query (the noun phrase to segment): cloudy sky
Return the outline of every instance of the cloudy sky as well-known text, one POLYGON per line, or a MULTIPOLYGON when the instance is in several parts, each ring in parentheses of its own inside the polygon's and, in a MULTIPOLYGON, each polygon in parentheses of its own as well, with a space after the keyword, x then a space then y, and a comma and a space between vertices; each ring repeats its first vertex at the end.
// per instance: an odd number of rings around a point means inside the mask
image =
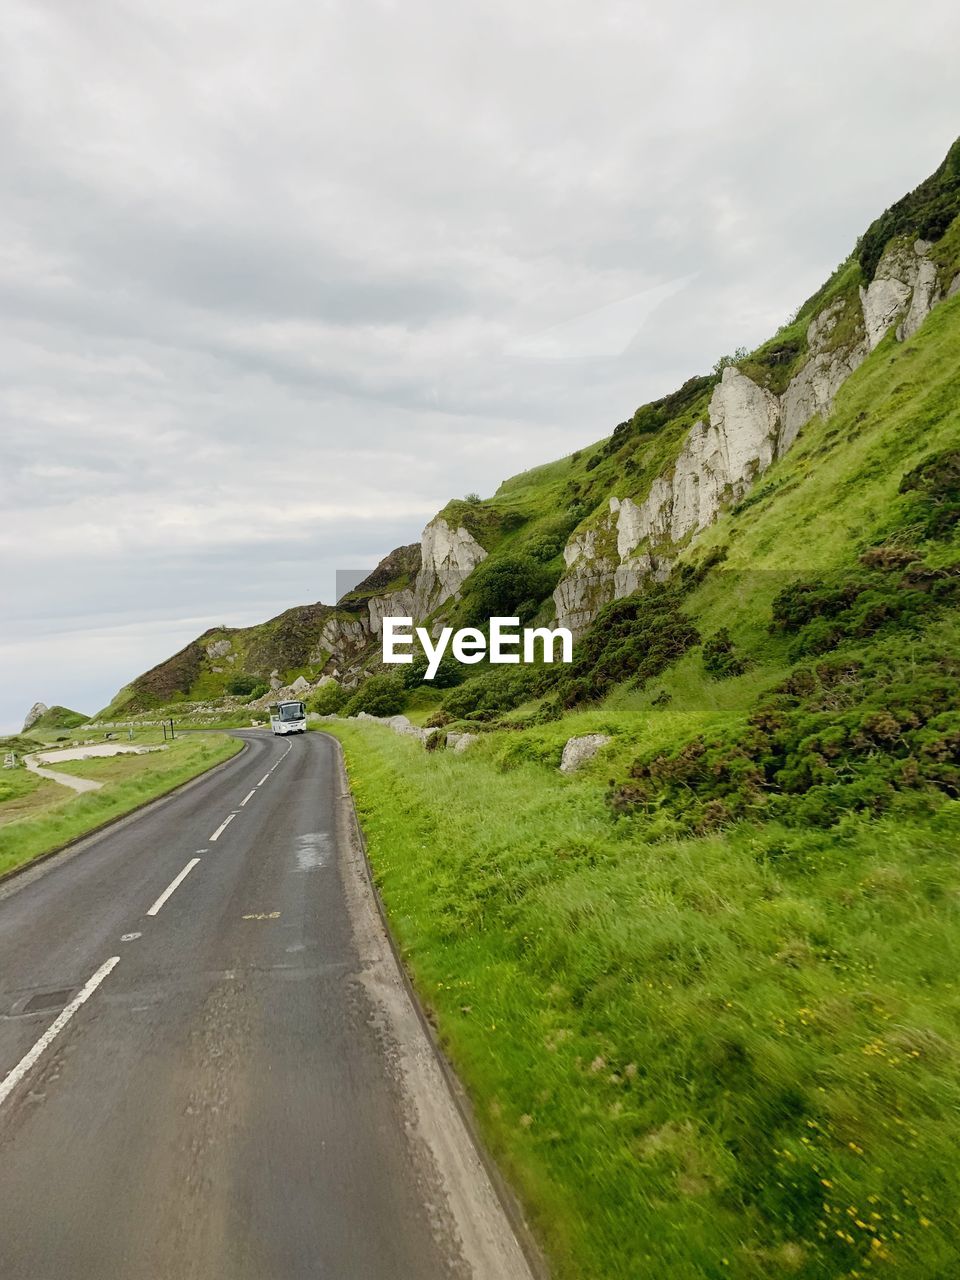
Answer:
POLYGON ((15 729, 35 699, 97 711, 119 686, 212 624, 249 624, 295 603, 333 598, 336 569, 365 567, 418 531, 449 496, 492 491, 503 477, 601 437, 641 402, 710 367, 720 354, 767 337, 849 251, 871 217, 936 167, 960 127, 956 71, 960 10, 954 0, 917 0, 908 11, 886 0, 645 4, 640 0, 462 0, 259 0, 7 0, 0 57, 0 594, 0 729, 15 729))

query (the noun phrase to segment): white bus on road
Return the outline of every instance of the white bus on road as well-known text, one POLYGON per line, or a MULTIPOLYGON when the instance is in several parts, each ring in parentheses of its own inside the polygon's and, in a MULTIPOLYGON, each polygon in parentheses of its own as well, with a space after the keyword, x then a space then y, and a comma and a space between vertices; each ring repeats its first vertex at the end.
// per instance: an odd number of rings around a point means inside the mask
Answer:
POLYGON ((271 706, 271 714, 270 718, 271 728, 274 735, 281 735, 306 732, 307 726, 304 703, 300 701, 287 701, 271 706))

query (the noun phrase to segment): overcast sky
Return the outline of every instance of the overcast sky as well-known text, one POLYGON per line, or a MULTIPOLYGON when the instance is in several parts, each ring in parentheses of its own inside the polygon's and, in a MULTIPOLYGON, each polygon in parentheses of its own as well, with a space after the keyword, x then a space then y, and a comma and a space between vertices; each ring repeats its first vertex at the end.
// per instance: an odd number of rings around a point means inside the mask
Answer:
POLYGON ((960 127, 956 66, 960 12, 955 0, 764 3, 383 0, 222 0, 6 0, 0 58, 0 572, 0 729, 15 729, 35 699, 96 712, 122 684, 213 624, 250 624, 297 603, 333 599, 335 570, 371 566, 396 544, 410 542, 449 496, 492 492, 502 478, 602 437, 644 400, 669 391, 731 349, 767 338, 843 258, 872 217, 936 167, 960 127))

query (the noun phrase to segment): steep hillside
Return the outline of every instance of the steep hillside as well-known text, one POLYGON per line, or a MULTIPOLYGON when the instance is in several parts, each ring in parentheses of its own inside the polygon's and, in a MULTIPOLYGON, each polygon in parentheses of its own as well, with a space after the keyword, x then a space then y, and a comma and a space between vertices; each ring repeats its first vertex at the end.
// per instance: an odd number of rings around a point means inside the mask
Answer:
POLYGON ((171 657, 137 678, 118 693, 99 718, 142 712, 188 701, 206 701, 232 694, 243 696, 255 695, 290 684, 299 677, 314 683, 328 672, 339 673, 339 664, 364 648, 369 639, 353 615, 323 604, 294 607, 264 623, 245 628, 212 628, 171 657))
POLYGON ((690 378, 677 392, 639 408, 598 444, 504 482, 491 500, 452 501, 429 523, 417 545, 392 551, 364 583, 333 608, 319 604, 293 609, 256 628, 212 630, 122 690, 105 714, 142 711, 165 703, 216 698, 233 689, 288 685, 299 676, 311 684, 334 672, 351 688, 376 666, 379 631, 383 614, 411 614, 418 620, 475 621, 491 592, 474 573, 484 561, 501 561, 494 598, 503 611, 520 609, 526 618, 555 619, 581 635, 604 605, 665 577, 724 512, 754 497, 756 483, 776 461, 791 452, 810 420, 827 415, 848 378, 893 334, 897 343, 911 340, 933 309, 960 289, 960 139, 935 174, 885 212, 864 234, 852 255, 782 330, 753 352, 721 359, 710 374, 690 378))
MULTIPOLYGON (((519 673, 498 667, 409 705, 411 716, 476 736, 465 751, 425 751, 417 738, 357 719, 324 723, 343 741, 378 883, 406 960, 473 1100, 488 1143, 522 1195, 558 1276, 833 1280, 887 1274, 922 1280, 959 1273, 957 1144, 960 1140, 960 1003, 957 996, 960 831, 960 295, 939 305, 908 342, 890 333, 839 390, 831 414, 813 420, 749 493, 682 548, 665 582, 605 605, 584 631, 573 668, 519 673), (606 745, 572 777, 558 770, 566 743, 599 734, 606 745)), ((518 488, 547 492, 557 478, 549 469, 518 488)))

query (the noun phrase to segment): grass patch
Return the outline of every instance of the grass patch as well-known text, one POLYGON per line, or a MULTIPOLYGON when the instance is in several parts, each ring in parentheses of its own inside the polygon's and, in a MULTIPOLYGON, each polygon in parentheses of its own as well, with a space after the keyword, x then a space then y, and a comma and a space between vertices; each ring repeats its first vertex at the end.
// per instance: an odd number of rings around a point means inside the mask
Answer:
MULTIPOLYGON (((376 726, 339 724, 333 730, 341 738, 376 877, 404 958, 474 1101, 485 1139, 523 1197, 559 1277, 833 1277, 884 1264, 915 1278, 955 1272, 960 1254, 952 1227, 960 1184, 954 1153, 960 1134, 960 993, 957 989, 960 804, 948 803, 932 818, 865 821, 852 814, 833 832, 745 824, 703 839, 672 836, 652 817, 619 819, 605 806, 603 768, 569 780, 535 762, 502 762, 503 735, 490 735, 463 757, 430 754, 376 726)), ((547 726, 538 737, 547 746, 561 727, 547 726)))
MULTIPOLYGON (((239 740, 219 735, 197 735, 178 739, 169 750, 138 757, 75 762, 70 772, 99 779, 98 773, 107 775, 102 790, 76 795, 55 783, 40 779, 36 789, 21 782, 23 771, 12 771, 16 787, 23 787, 19 798, 21 803, 29 797, 30 803, 7 811, 7 804, 17 805, 17 796, 11 795, 5 800, 0 796, 0 875, 95 829, 168 792, 238 752, 243 746, 239 740), (5 811, 15 816, 4 822, 5 811)), ((67 764, 52 767, 69 771, 67 764)))

